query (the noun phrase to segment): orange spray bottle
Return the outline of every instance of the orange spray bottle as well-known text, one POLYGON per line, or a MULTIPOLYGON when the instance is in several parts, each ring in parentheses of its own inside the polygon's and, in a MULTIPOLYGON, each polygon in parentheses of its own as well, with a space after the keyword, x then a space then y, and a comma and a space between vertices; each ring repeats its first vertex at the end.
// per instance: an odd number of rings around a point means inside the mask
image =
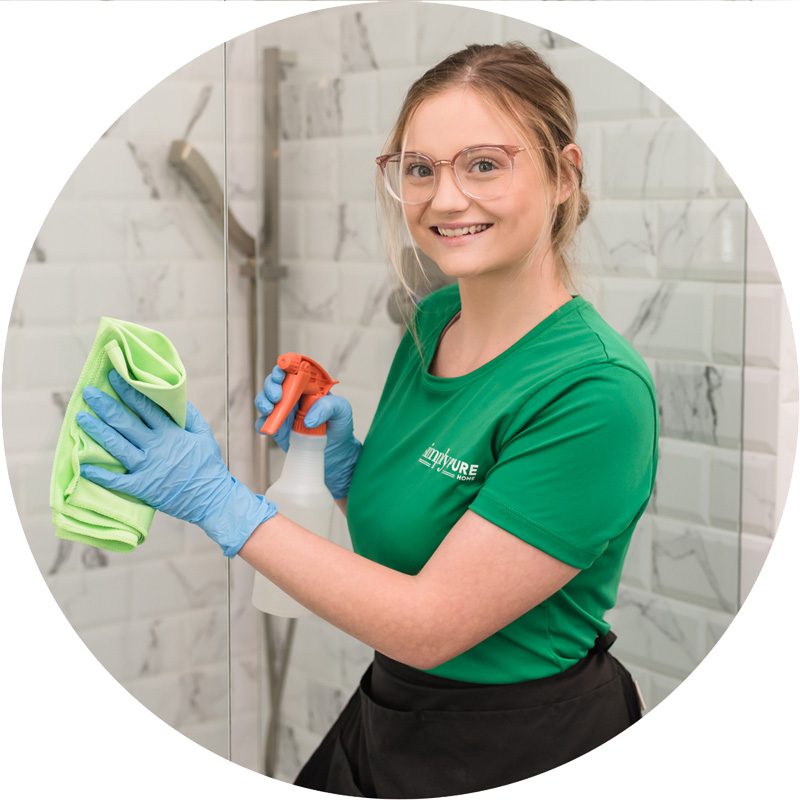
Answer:
MULTIPOLYGON (((290 434, 288 450, 281 475, 265 492, 266 497, 278 507, 279 512, 298 524, 323 537, 329 538, 334 502, 324 483, 324 452, 327 441, 325 423, 313 429, 307 429, 304 424, 306 414, 317 400, 328 393, 337 382, 317 363, 306 356, 291 352, 280 355, 277 364, 286 374, 282 387, 282 397, 265 421, 261 431, 271 435, 278 430, 296 403, 300 402, 290 434)), ((251 602, 261 611, 283 617, 299 617, 311 613, 262 574, 256 572, 251 602)))

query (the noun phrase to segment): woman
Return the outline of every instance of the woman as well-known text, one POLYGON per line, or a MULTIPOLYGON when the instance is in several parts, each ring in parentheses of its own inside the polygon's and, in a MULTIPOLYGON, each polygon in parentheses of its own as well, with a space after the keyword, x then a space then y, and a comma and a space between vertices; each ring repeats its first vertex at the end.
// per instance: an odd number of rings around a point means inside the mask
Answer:
MULTIPOLYGON (((322 397, 305 419, 310 428, 327 421, 326 483, 347 517, 354 553, 321 538, 283 517, 268 498, 253 493, 229 475, 206 423, 190 403, 186 431, 112 372, 112 385, 137 418, 106 395, 85 398, 100 419, 82 414, 82 426, 129 470, 120 476, 83 464, 82 475, 201 526, 231 557, 237 554, 316 614, 375 649, 375 657, 343 712, 295 781, 299 785, 343 794, 385 797, 428 797, 463 793, 504 785, 558 766, 610 739, 642 716, 628 670, 607 652, 615 637, 602 617, 613 606, 630 537, 650 498, 656 471, 658 426, 653 379, 640 356, 571 286, 565 251, 589 206, 582 189, 582 153, 574 142, 576 121, 570 92, 532 50, 515 44, 469 47, 447 58, 412 84, 379 166, 379 190, 395 265, 405 232, 455 283, 424 298, 398 348, 364 448, 353 436, 351 408, 342 396, 322 397)), ((283 372, 276 367, 256 400, 261 424, 280 397, 283 372)), ((275 437, 284 448, 291 417, 275 437)))

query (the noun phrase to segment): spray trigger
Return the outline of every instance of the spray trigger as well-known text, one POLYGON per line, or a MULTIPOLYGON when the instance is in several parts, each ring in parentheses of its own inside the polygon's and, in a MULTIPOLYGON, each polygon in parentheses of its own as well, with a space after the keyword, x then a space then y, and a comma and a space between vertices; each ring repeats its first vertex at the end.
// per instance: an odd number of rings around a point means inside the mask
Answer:
POLYGON ((312 429, 306 428, 304 424, 306 413, 319 398, 328 394, 333 385, 338 383, 317 362, 302 354, 290 352, 278 356, 277 364, 286 374, 282 387, 282 396, 262 426, 261 432, 272 435, 278 430, 296 403, 300 402, 291 430, 306 435, 326 435, 326 423, 312 429))

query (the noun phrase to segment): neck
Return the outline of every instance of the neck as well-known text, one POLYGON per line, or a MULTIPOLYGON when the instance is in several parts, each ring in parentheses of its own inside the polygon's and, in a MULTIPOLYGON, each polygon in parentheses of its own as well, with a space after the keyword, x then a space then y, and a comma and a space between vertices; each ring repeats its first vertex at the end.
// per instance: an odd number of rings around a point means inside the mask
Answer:
POLYGON ((503 271, 458 279, 461 302, 461 314, 454 326, 454 338, 458 351, 465 360, 481 361, 505 350, 558 308, 571 299, 569 292, 552 268, 538 270, 530 269, 511 275, 503 271))

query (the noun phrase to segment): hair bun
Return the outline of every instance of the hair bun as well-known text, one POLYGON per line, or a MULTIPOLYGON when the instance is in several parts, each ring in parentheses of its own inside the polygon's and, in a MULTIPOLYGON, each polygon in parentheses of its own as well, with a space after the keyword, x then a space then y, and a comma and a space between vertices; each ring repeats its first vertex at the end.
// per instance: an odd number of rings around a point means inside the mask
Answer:
POLYGON ((584 190, 580 190, 580 198, 578 212, 578 224, 580 224, 587 218, 590 208, 590 200, 588 195, 584 190))

